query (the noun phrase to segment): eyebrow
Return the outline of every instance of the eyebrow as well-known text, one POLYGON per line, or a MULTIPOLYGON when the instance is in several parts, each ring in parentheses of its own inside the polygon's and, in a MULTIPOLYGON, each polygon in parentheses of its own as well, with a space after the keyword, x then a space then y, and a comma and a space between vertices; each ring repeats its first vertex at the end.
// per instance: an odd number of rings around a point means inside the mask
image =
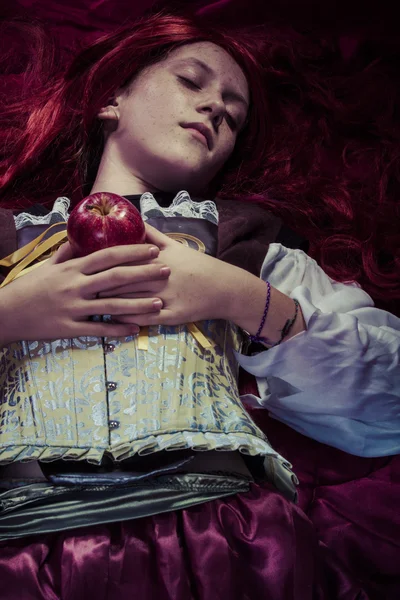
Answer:
MULTIPOLYGON (((199 59, 193 57, 189 57, 184 59, 179 60, 179 63, 185 63, 190 62, 194 63, 201 68, 206 72, 211 75, 215 76, 215 71, 208 65, 199 59)), ((240 94, 232 90, 231 90, 226 93, 226 95, 228 98, 236 100, 244 104, 247 110, 249 106, 245 98, 240 94)))

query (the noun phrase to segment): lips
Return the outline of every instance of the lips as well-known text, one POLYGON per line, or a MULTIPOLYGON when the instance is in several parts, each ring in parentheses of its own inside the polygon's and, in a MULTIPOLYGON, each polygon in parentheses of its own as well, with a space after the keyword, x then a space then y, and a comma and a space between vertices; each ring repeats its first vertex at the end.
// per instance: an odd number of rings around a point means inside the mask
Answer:
POLYGON ((183 124, 182 127, 196 130, 202 134, 206 139, 209 150, 211 150, 213 146, 213 138, 211 130, 205 125, 202 123, 186 123, 188 124, 183 124))

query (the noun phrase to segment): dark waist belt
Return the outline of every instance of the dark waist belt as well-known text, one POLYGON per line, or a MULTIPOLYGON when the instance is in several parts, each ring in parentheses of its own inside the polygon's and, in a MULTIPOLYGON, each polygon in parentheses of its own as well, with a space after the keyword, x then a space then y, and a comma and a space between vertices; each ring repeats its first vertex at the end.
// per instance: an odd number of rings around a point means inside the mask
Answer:
POLYGON ((116 463, 109 456, 104 456, 100 465, 91 464, 85 461, 67 461, 59 460, 48 462, 40 462, 40 467, 47 479, 54 484, 65 485, 115 485, 150 479, 158 475, 176 472, 195 459, 193 451, 180 451, 167 453, 166 451, 143 457, 135 457, 116 463))
POLYGON ((0 494, 0 541, 41 533, 55 532, 73 528, 139 518, 186 508, 226 496, 248 491, 250 487, 250 480, 235 475, 201 474, 187 473, 157 476, 145 480, 131 481, 124 484, 120 482, 116 485, 55 485, 49 482, 36 483, 8 490, 0 494))
POLYGON ((54 532, 73 528, 138 518, 186 508, 226 496, 248 491, 253 480, 264 480, 268 471, 270 481, 290 499, 296 500, 293 490, 274 467, 274 459, 270 457, 246 457, 237 452, 197 452, 185 451, 161 452, 147 457, 135 457, 116 464, 106 456, 100 465, 89 464, 85 461, 56 461, 38 463, 46 477, 41 480, 25 478, 20 476, 0 479, 0 541, 41 533, 54 532))
POLYGON ((149 479, 162 474, 180 473, 234 473, 245 478, 265 478, 265 473, 263 467, 257 475, 256 463, 262 467, 263 458, 244 457, 238 452, 225 452, 219 451, 195 452, 190 449, 178 451, 163 451, 144 456, 136 456, 117 462, 105 454, 100 465, 93 464, 86 461, 58 460, 46 462, 40 461, 35 461, 34 469, 30 468, 29 462, 24 465, 15 463, 7 466, 0 475, 0 488, 10 489, 14 487, 47 480, 56 485, 114 485, 149 479))

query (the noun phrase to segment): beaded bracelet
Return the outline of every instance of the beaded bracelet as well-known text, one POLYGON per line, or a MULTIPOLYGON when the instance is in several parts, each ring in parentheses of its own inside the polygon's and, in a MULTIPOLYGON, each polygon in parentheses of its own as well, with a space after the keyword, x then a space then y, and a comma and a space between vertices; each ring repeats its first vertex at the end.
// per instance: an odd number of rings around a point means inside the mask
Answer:
POLYGON ((253 337, 253 335, 249 335, 250 340, 253 342, 258 343, 263 340, 266 340, 266 338, 262 338, 261 339, 260 334, 264 326, 269 307, 270 302, 271 286, 268 280, 266 283, 268 288, 267 297, 266 303, 263 315, 261 321, 260 325, 257 332, 253 337))
POLYGON ((259 336, 264 326, 269 308, 270 301, 271 287, 270 283, 267 281, 268 290, 266 303, 264 311, 259 328, 255 335, 249 335, 250 342, 266 344, 271 347, 279 345, 289 332, 296 320, 298 314, 299 306, 299 302, 295 299, 293 299, 296 307, 295 314, 293 318, 287 320, 283 328, 281 333, 281 337, 279 341, 275 343, 272 342, 266 338, 259 336))

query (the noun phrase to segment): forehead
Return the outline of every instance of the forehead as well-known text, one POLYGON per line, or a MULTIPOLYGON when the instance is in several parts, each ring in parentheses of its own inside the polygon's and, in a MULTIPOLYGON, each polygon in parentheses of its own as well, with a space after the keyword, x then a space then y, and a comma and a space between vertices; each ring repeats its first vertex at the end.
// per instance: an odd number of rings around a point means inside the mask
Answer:
MULTIPOLYGON (((246 78, 241 68, 235 60, 224 49, 217 45, 210 42, 195 42, 197 43, 187 44, 173 50, 166 59, 167 64, 191 64, 191 59, 196 59, 205 63, 214 71, 216 76, 222 81, 228 83, 235 83, 246 98, 248 98, 248 86, 246 78)), ((197 64, 193 61, 193 65, 197 64)))

